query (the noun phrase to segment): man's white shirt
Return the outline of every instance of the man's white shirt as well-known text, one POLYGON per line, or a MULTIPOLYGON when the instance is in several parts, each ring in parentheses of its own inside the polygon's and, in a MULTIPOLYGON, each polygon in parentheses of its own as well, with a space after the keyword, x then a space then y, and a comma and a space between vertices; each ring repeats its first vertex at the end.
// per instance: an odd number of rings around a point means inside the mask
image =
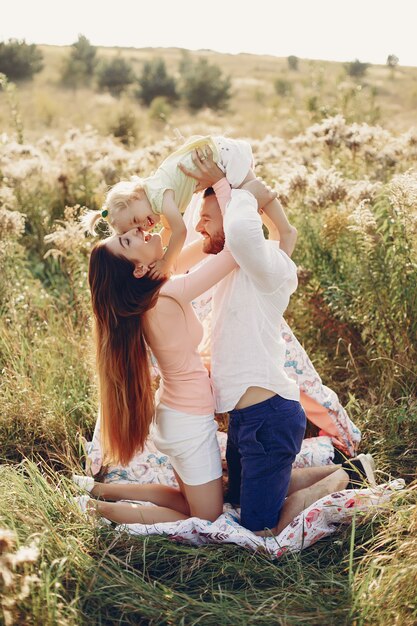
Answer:
POLYGON ((281 321, 291 295, 297 288, 296 264, 279 248, 278 242, 266 240, 263 233, 262 223, 254 196, 245 190, 236 189, 231 191, 231 199, 226 207, 223 222, 226 244, 239 266, 229 274, 216 286, 213 298, 211 377, 214 389, 216 412, 226 412, 233 409, 248 387, 255 386, 270 390, 287 399, 299 401, 299 390, 297 384, 286 375, 284 368, 286 347, 280 332, 281 321))

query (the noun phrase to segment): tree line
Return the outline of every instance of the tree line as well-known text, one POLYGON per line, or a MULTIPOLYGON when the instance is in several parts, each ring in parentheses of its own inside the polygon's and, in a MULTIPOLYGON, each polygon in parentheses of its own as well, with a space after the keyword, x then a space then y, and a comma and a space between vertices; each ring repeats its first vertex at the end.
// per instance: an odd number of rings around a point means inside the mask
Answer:
MULTIPOLYGON (((128 89, 146 106, 150 106, 155 99, 159 98, 173 105, 182 101, 191 110, 195 111, 207 107, 215 110, 227 108, 231 95, 231 76, 224 76, 220 67, 203 58, 193 61, 190 55, 185 53, 179 65, 178 74, 169 74, 165 62, 162 58, 156 58, 144 63, 141 74, 137 76, 131 63, 120 55, 116 55, 107 60, 98 58, 97 50, 84 35, 79 35, 78 40, 71 45, 70 51, 61 66, 60 81, 63 86, 74 89, 89 87, 109 92, 117 98, 128 89)), ((9 80, 29 80, 44 67, 43 54, 35 44, 28 44, 23 40, 10 39, 6 42, 0 42, 0 72, 6 75, 9 80)), ((362 78, 371 64, 357 60, 344 64, 345 72, 353 78, 362 78)), ((290 82, 279 77, 274 84, 276 93, 281 96, 286 96, 291 89, 290 82)), ((288 69, 296 72, 299 68, 299 58, 291 54, 287 59, 288 69)), ((393 71, 400 61, 395 54, 389 54, 386 63, 393 71)))
MULTIPOLYGON (((192 110, 198 110, 205 107, 216 109, 226 108, 231 97, 231 76, 224 76, 220 67, 202 58, 193 61, 190 55, 185 54, 179 65, 178 75, 169 74, 165 62, 162 58, 156 58, 144 63, 141 74, 137 76, 133 67, 129 61, 117 54, 108 60, 99 58, 96 49, 84 35, 79 35, 78 40, 71 45, 70 51, 61 66, 60 81, 64 87, 75 89, 82 87, 90 87, 109 92, 117 98, 128 89, 145 105, 149 106, 155 98, 163 98, 172 105, 182 101, 192 110)), ((0 73, 5 73, 9 80, 31 80, 36 73, 41 71, 44 66, 42 52, 33 44, 29 45, 24 41, 11 40, 0 43, 0 73)))

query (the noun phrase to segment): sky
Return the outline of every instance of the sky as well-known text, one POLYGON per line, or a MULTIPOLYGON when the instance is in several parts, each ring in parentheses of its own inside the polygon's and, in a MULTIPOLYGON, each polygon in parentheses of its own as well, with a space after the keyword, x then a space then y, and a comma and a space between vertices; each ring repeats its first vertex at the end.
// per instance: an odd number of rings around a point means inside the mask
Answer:
POLYGON ((283 57, 294 55, 302 58, 343 61, 359 60, 376 64, 385 64, 388 54, 399 56, 400 64, 417 66, 417 44, 416 39, 417 0, 270 0, 161 0, 8 0, 6 9, 2 9, 0 23, 0 42, 11 38, 24 39, 29 43, 61 45, 68 45, 77 40, 79 34, 85 35, 93 45, 129 47, 177 47, 191 50, 206 49, 234 54, 242 52, 283 57))

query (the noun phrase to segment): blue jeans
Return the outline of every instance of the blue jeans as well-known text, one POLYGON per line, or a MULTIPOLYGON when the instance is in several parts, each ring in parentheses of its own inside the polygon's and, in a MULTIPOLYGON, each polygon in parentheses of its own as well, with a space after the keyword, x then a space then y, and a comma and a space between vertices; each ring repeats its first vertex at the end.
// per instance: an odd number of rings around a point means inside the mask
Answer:
POLYGON ((226 458, 228 466, 229 486, 228 501, 241 505, 241 525, 255 532, 276 526, 287 494, 294 460, 301 447, 306 425, 305 413, 300 403, 277 395, 269 399, 243 409, 230 410, 226 458))

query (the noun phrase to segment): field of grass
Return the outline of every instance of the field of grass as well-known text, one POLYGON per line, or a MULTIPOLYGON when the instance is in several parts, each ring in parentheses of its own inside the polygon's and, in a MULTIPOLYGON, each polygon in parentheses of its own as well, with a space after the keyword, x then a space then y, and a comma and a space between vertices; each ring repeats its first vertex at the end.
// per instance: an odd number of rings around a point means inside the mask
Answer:
MULTIPOLYGON (((286 59, 248 55, 222 55, 207 51, 192 54, 206 56, 233 76, 234 95, 228 111, 191 114, 182 106, 172 110, 167 121, 157 120, 128 93, 119 100, 91 89, 68 91, 58 85, 60 62, 69 49, 44 47, 45 69, 30 83, 19 85, 15 94, 22 121, 23 143, 18 142, 16 121, 7 94, 0 92, 0 624, 61 625, 119 624, 290 625, 413 625, 417 622, 417 509, 416 486, 417 436, 417 128, 413 127, 417 97, 417 68, 398 68, 394 76, 383 66, 373 66, 359 83, 346 77, 342 64, 300 60, 299 72, 289 72, 286 59), (294 258, 299 268, 299 286, 286 316, 326 383, 334 389, 363 433, 362 450, 374 453, 382 481, 390 477, 403 478, 407 485, 384 509, 299 553, 283 555, 278 561, 231 546, 194 548, 153 537, 132 537, 86 521, 71 501, 75 490, 68 477, 82 462, 80 435, 90 438, 98 411, 86 269, 91 241, 82 234, 77 219, 84 207, 99 207, 107 187, 123 176, 149 174, 179 141, 178 135, 218 133, 251 140, 258 171, 277 191, 300 235, 294 258), (109 130, 125 111, 134 113, 135 141, 127 148, 109 130), (278 97, 273 88, 277 77, 291 84, 290 95, 278 97)), ((119 50, 133 62, 138 73, 144 60, 162 55, 171 71, 177 71, 181 50, 119 50)), ((116 51, 101 49, 103 57, 116 51)))
MULTIPOLYGON (((44 55, 45 69, 32 80, 19 86, 19 98, 28 140, 36 139, 45 134, 61 135, 70 128, 91 125, 105 134, 119 114, 128 111, 136 116, 138 124, 138 139, 141 143, 169 135, 173 136, 177 127, 186 137, 190 129, 212 124, 217 125, 230 134, 260 139, 269 134, 291 137, 322 117, 340 112, 350 121, 381 123, 385 128, 398 132, 407 130, 415 121, 415 112, 417 105, 417 68, 398 66, 394 72, 385 66, 371 66, 361 80, 348 78, 343 63, 299 59, 299 71, 289 71, 286 58, 245 54, 233 55, 206 51, 192 52, 191 59, 204 58, 220 67, 225 75, 231 75, 233 95, 229 111, 215 113, 205 110, 191 116, 183 107, 176 107, 168 117, 168 125, 153 119, 148 110, 139 104, 133 95, 135 85, 119 100, 106 93, 100 93, 92 89, 64 90, 59 84, 63 59, 69 54, 69 47, 40 46, 44 55), (289 91, 285 96, 278 95, 273 87, 276 80, 283 80, 289 91)), ((180 79, 179 65, 184 53, 182 49, 124 49, 98 48, 97 58, 109 59, 117 54, 131 62, 136 75, 140 75, 144 62, 159 57, 164 59, 169 73, 180 79)), ((0 127, 4 130, 10 129, 10 117, 4 95, 0 92, 0 127)))

